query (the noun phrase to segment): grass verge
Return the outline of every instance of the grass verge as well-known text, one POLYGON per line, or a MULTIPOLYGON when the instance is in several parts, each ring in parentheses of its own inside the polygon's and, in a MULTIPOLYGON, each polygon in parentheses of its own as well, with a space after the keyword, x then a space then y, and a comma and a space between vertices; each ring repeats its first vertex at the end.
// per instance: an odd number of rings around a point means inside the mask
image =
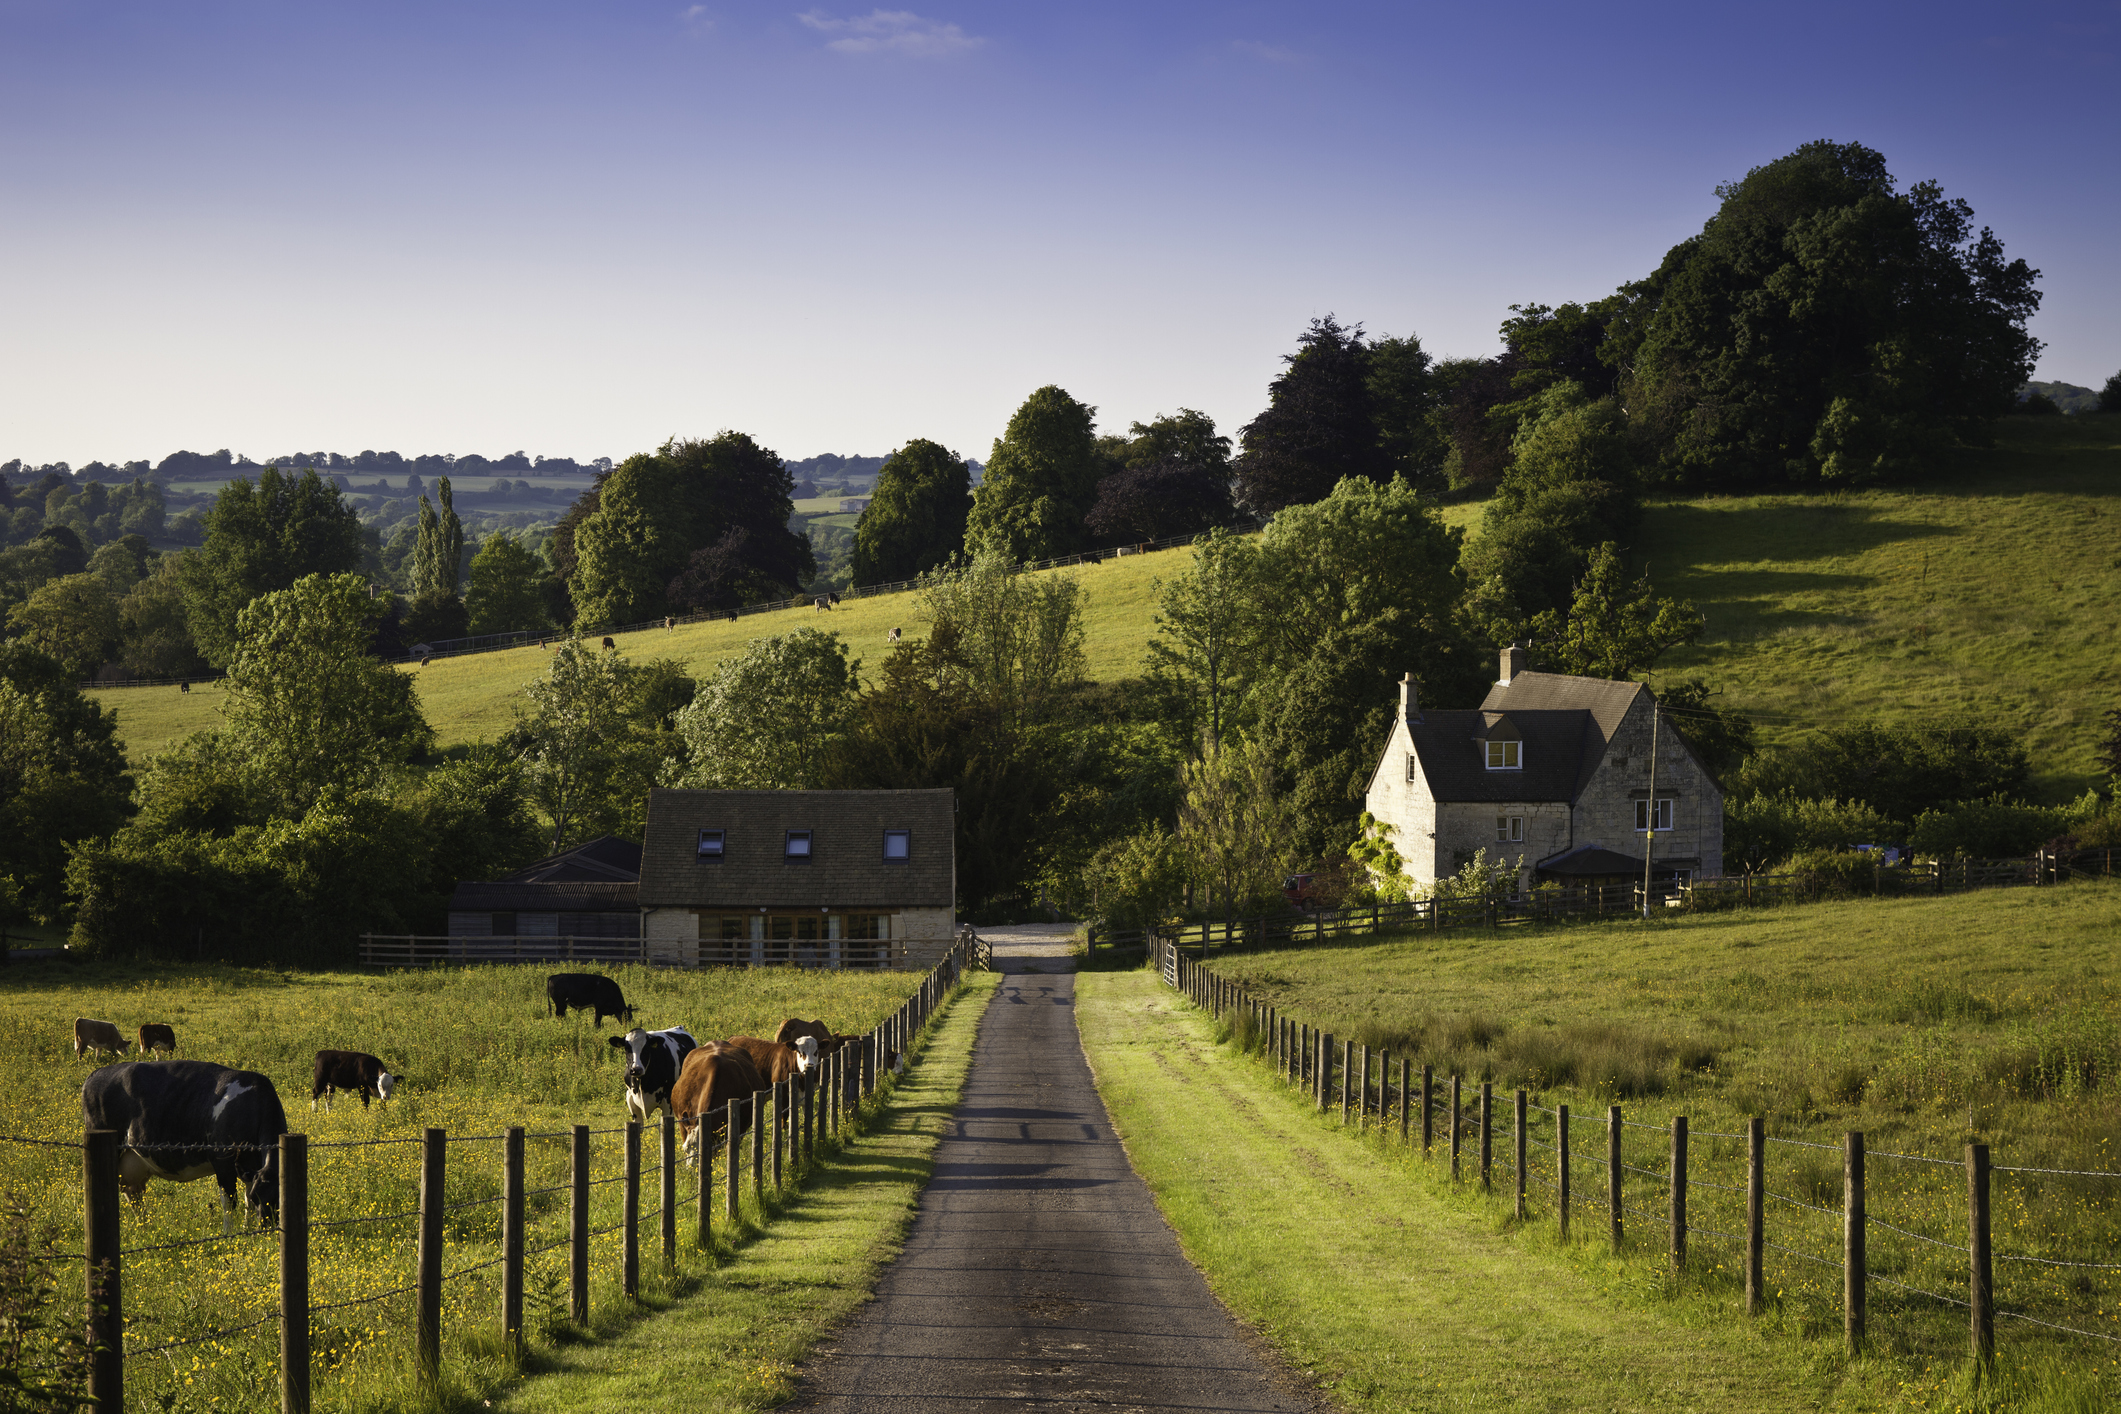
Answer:
POLYGON ((881 1268, 897 1256, 932 1171, 932 1153, 962 1092, 976 1031, 999 974, 973 972, 915 1049, 915 1065, 885 1093, 854 1144, 822 1160, 800 1189, 775 1208, 770 1224, 748 1224, 715 1265, 683 1279, 683 1298, 652 1318, 637 1320, 598 1342, 560 1346, 535 1358, 530 1377, 492 1395, 492 1407, 521 1414, 553 1414, 576 1410, 681 1411, 692 1414, 768 1408, 794 1395, 794 1369, 816 1343, 867 1299, 881 1268))

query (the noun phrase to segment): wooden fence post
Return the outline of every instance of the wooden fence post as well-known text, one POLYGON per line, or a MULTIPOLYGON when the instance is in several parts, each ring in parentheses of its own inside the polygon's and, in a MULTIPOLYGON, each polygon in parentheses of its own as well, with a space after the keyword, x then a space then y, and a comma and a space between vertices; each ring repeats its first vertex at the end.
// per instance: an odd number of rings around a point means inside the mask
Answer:
POLYGON ((1318 1049, 1315 1080, 1317 1093, 1316 1100, 1318 1112, 1326 1113, 1331 1098, 1333 1077, 1332 1036, 1328 1033, 1319 1032, 1318 1037, 1318 1049))
POLYGON ((84 1135, 83 1160, 86 1334, 91 1350, 86 1391, 99 1410, 121 1410, 123 1402, 123 1327, 121 1235, 118 1177, 119 1131, 91 1130, 84 1135))
MULTIPOLYGON (((725 1196, 725 1213, 727 1221, 733 1226, 740 1215, 740 1123, 743 1101, 732 1097, 726 1104, 725 1145, 726 1149, 725 1196)), ((703 1143, 703 1165, 705 1160, 703 1143)))
POLYGON ((1623 1123, 1621 1106, 1609 1106, 1608 1123, 1608 1145, 1609 1211, 1612 1247, 1617 1253, 1624 1244, 1622 1156, 1622 1133, 1623 1123))
POLYGON ((1344 1126, 1349 1123, 1354 1082, 1356 1078, 1355 1065, 1355 1044, 1350 1040, 1344 1040, 1341 1047, 1340 1066, 1341 1081, 1340 1094, 1340 1121, 1344 1126))
POLYGON ((438 1380, 440 1372, 440 1326, 446 1167, 446 1134, 442 1128, 430 1127, 424 1131, 421 1180, 419 1198, 416 1312, 417 1359, 422 1379, 431 1384, 438 1380))
POLYGON ((1845 1338, 1848 1352, 1853 1355, 1861 1352, 1865 1334, 1867 1284, 1866 1280, 1865 1141, 1862 1131, 1848 1131, 1845 1135, 1844 1162, 1844 1206, 1845 1338))
POLYGON ((1513 1154, 1514 1164, 1515 1216, 1521 1222, 1526 1216, 1527 1154, 1527 1093, 1520 1087, 1514 1093, 1514 1139, 1513 1154))
POLYGON ((1669 1225, 1671 1241, 1670 1255, 1674 1274, 1683 1273, 1686 1259, 1687 1225, 1688 1125, 1686 1115, 1674 1116, 1671 1132, 1669 1225))
POLYGON ((1430 1155, 1433 1145, 1433 1069, 1431 1063, 1423 1063, 1420 1088, 1421 1110, 1421 1146, 1424 1159, 1430 1155))
POLYGON ((580 1124, 572 1127, 571 1158, 570 1255, 571 1318, 579 1326, 587 1327, 589 1307, 589 1126, 580 1124))
POLYGON ((1763 1117, 1755 1116, 1748 1119, 1747 1242, 1745 1277, 1745 1307, 1748 1315, 1759 1315, 1764 1305, 1763 1274, 1764 1250, 1765 1142, 1763 1117))
POLYGON ((667 1107, 662 1110, 659 1128, 659 1201, 660 1233, 664 1271, 674 1271, 676 1263, 676 1227, 677 1211, 675 1119, 671 1110, 667 1107))
POLYGON ((629 1298, 638 1297, 639 1252, 638 1229, 640 1206, 641 1156, 641 1123, 636 1120, 627 1120, 624 1133, 624 1162, 622 1236, 622 1291, 629 1298))
POLYGON ((1482 1081, 1480 1092, 1480 1125, 1479 1156, 1481 1175, 1481 1186, 1484 1193, 1492 1192, 1492 1081, 1482 1081))
POLYGON ((1994 1298, 1990 1236, 1990 1156, 1987 1144, 1967 1144, 1966 1149, 1969 1227, 1969 1294, 1971 1349, 1973 1358, 1985 1366, 1994 1360, 1994 1298))
POLYGON ((513 1356, 520 1357, 524 1350, 523 1325, 525 1198, 525 1127, 512 1125, 505 1130, 503 1158, 503 1322, 504 1340, 513 1356))
POLYGON ((1462 1127, 1461 1118, 1461 1077, 1455 1073, 1451 1076, 1449 1110, 1449 1153, 1451 1178, 1454 1184, 1460 1180, 1460 1158, 1462 1127))
POLYGON ((1571 1185, 1571 1158, 1569 1128, 1570 1108, 1564 1102, 1556 1107, 1557 1204, 1559 1236, 1565 1242, 1569 1235, 1572 1202, 1571 1185))
POLYGON ((816 1147, 818 1110, 816 1085, 812 1082, 818 1077, 806 1077, 799 1087, 801 1092, 801 1169, 806 1172, 816 1163, 816 1147))
POLYGON ((306 1135, 284 1132, 280 1137, 280 1288, 281 1401, 283 1414, 308 1414, 311 1405, 308 1180, 306 1135))
POLYGON ((1400 1126, 1400 1137, 1403 1145, 1409 1140, 1409 1127, 1411 1119, 1411 1094, 1409 1089, 1410 1073, 1410 1059, 1402 1055, 1399 1066, 1400 1126))

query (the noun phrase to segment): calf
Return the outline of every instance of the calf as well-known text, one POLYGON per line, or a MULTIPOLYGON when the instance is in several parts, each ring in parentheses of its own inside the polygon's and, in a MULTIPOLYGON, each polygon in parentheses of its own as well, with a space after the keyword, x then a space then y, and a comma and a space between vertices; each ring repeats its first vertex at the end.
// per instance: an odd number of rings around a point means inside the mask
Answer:
POLYGON ((397 1082, 378 1058, 363 1052, 342 1050, 321 1050, 315 1056, 311 1110, 316 1110, 318 1096, 324 1097, 326 1112, 330 1111, 337 1091, 343 1089, 360 1095, 364 1109, 368 1108, 372 1094, 377 1100, 388 1100, 397 1082))
MULTIPOLYGON (((700 1136, 718 1134, 726 1121, 729 1101, 746 1102, 767 1083, 747 1052, 731 1043, 707 1042, 689 1052, 671 1093, 670 1102, 688 1164, 704 1161, 700 1136)), ((740 1104, 739 1117, 746 1111, 740 1104)))
POLYGON ((804 1035, 791 1044, 740 1036, 731 1038, 726 1043, 747 1053, 768 1083, 776 1084, 783 1080, 793 1078, 807 1082, 820 1050, 815 1037, 804 1035))
POLYGON ((653 1114, 670 1106, 672 1093, 686 1058, 698 1044, 682 1026, 652 1033, 637 1027, 625 1035, 608 1038, 610 1045, 629 1054, 624 1077, 626 1107, 630 1118, 646 1124, 653 1114))
POLYGON ((117 1026, 109 1022, 77 1017, 73 1024, 74 1050, 77 1059, 96 1051, 107 1051, 120 1056, 129 1051, 129 1044, 117 1026))
POLYGON ((139 1052, 144 1055, 156 1050, 164 1051, 174 1056, 175 1042, 173 1028, 166 1024, 154 1023, 145 1023, 140 1026, 138 1036, 139 1052))
POLYGON ((626 1002, 618 985, 612 978, 599 974, 566 973, 549 975, 546 994, 556 1016, 564 1019, 569 1008, 593 1010, 596 1025, 600 1026, 606 1014, 629 1022, 633 1020, 633 1010, 626 1002))
POLYGON ((120 1134, 119 1185, 136 1204, 151 1177, 186 1183, 213 1174, 222 1193, 224 1236, 232 1230, 236 1188, 241 1180, 247 1204, 268 1225, 277 1217, 278 1141, 288 1128, 281 1102, 268 1076, 193 1059, 158 1062, 120 1062, 90 1074, 81 1091, 84 1130, 114 1130, 120 1134))

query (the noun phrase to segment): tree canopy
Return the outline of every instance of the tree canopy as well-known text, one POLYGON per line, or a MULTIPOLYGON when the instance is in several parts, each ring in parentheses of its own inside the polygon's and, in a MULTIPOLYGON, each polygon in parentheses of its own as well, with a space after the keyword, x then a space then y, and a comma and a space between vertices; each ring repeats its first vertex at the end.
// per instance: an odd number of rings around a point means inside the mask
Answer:
POLYGON ((1266 517, 1288 506, 1320 501, 1347 477, 1378 481, 1391 475, 1391 458, 1381 444, 1373 410, 1370 351, 1360 325, 1344 327, 1330 314, 1313 320, 1294 353, 1284 356, 1285 371, 1270 384, 1268 406, 1242 429, 1243 451, 1235 463, 1240 501, 1254 514, 1266 517))
POLYGON ((65 864, 70 845, 115 831, 131 811, 132 786, 114 716, 78 691, 63 664, 22 642, 0 642, 0 917, 4 917, 8 901, 41 921, 55 921, 62 911, 65 864))
POLYGON ((1074 554, 1088 543, 1083 519, 1096 500, 1098 480, 1105 468, 1094 434, 1095 408, 1077 401, 1058 386, 1048 385, 1033 392, 1011 417, 1002 437, 995 441, 967 522, 966 542, 969 547, 994 546, 1012 563, 1074 554))
POLYGON ((969 467, 956 453, 926 439, 914 439, 888 455, 879 471, 871 499, 855 527, 851 566, 852 582, 859 586, 908 580, 945 562, 962 549, 973 502, 969 467))
POLYGON ((828 753, 846 728, 854 705, 859 664, 849 661, 846 646, 836 634, 805 628, 751 642, 743 653, 719 664, 689 705, 677 714, 676 731, 687 747, 689 764, 674 784, 711 789, 817 789, 824 785, 828 753))
POLYGON ((488 536, 473 559, 466 602, 472 634, 490 634, 521 630, 542 630, 548 626, 542 585, 545 569, 539 558, 515 538, 505 533, 488 536))
POLYGON ((238 617, 245 606, 263 594, 287 589, 305 576, 355 573, 363 566, 364 547, 358 514, 344 501, 337 487, 308 470, 295 477, 267 467, 255 483, 240 477, 223 488, 209 512, 204 545, 185 557, 185 596, 191 632, 201 654, 212 664, 226 667, 238 651, 238 617))

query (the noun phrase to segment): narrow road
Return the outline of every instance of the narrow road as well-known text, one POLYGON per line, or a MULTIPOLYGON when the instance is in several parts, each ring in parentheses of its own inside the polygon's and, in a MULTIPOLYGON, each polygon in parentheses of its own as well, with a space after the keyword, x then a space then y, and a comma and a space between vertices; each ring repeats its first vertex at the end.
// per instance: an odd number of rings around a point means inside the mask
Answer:
POLYGON ((1300 1411, 1313 1406, 1261 1362, 1183 1255, 1115 1135, 1082 1052, 1074 1015, 1074 977, 1052 947, 998 947, 996 966, 1009 972, 985 1014, 962 1102, 935 1154, 936 1169, 903 1255, 879 1283, 875 1298, 806 1369, 791 1409, 870 1414, 904 1411, 1067 1410, 1300 1411))

